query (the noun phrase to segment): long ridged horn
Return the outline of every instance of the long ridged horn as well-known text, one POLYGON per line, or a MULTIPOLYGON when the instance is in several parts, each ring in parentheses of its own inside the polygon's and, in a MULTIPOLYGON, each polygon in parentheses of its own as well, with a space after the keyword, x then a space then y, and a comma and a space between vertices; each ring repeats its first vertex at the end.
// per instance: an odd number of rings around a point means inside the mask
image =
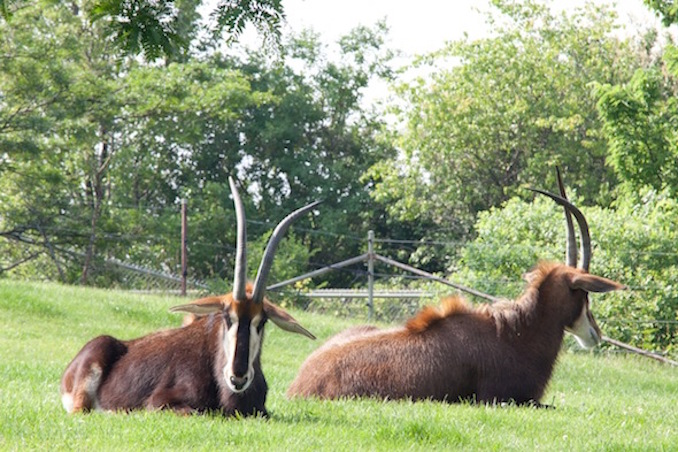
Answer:
POLYGON ((580 229, 580 240, 582 252, 582 261, 579 267, 580 268, 588 272, 591 258, 591 245, 589 229, 585 217, 579 209, 568 201, 559 196, 549 192, 538 189, 530 188, 530 190, 547 196, 554 200, 557 203, 568 209, 576 219, 580 229))
POLYGON ((247 268, 246 261, 246 224, 244 207, 233 178, 229 177, 229 183, 234 203, 236 213, 237 229, 237 235, 236 256, 234 268, 233 295, 234 299, 240 301, 244 300, 246 296, 246 272, 247 268))
POLYGON ((266 287, 266 280, 270 271, 277 246, 288 228, 296 219, 313 208, 318 205, 322 201, 315 201, 315 202, 296 210, 283 219, 276 227, 269 240, 260 264, 255 281, 252 296, 253 303, 262 303, 266 287))
MULTIPOLYGON (((567 265, 573 267, 577 267, 577 247, 572 217, 568 209, 564 207, 565 217, 566 215, 567 231, 567 238, 566 261, 567 265)), ((559 168, 556 166, 557 179, 561 197, 566 200, 568 199, 566 193, 559 168)))

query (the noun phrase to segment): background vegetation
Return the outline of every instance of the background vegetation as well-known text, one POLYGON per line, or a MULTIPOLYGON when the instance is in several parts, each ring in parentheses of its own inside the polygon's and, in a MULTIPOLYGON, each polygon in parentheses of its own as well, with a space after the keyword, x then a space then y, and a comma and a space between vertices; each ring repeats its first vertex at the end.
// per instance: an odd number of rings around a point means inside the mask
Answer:
MULTIPOLYGON (((330 46, 310 30, 291 37, 280 34, 284 1, 220 1, 212 12, 215 26, 208 29, 197 12, 201 2, 191 0, 154 2, 5 0, 0 1, 0 250, 0 276, 106 287, 131 287, 130 282, 106 263, 123 262, 179 274, 179 207, 182 197, 189 202, 189 275, 216 290, 226 290, 232 275, 234 219, 226 177, 234 176, 245 195, 251 253, 257 253, 273 225, 290 210, 319 198, 325 201, 317 212, 299 221, 279 252, 272 280, 278 280, 364 253, 367 230, 375 230, 382 254, 497 295, 513 296, 521 287, 514 282, 540 258, 562 259, 562 213, 544 200, 534 201, 526 186, 555 189, 555 166, 562 168, 572 197, 590 218, 594 241, 593 271, 629 284, 634 290, 593 301, 607 335, 667 353, 675 353, 678 316, 675 237, 678 146, 676 139, 678 54, 669 29, 620 29, 613 7, 591 3, 580 9, 557 13, 536 0, 493 0, 487 18, 494 35, 478 40, 461 39, 413 63, 421 77, 405 78, 392 60, 396 50, 385 46, 389 28, 383 23, 357 29, 330 46), (243 53, 236 38, 248 22, 262 29, 269 45, 243 53), (386 104, 368 105, 363 96, 375 80, 389 82, 394 94, 386 104)), ((364 285, 364 270, 333 272, 304 284, 339 287, 364 285)), ((668 26, 676 20, 671 6, 647 0, 668 26)), ((417 286, 420 282, 383 276, 380 285, 417 286)))
POLYGON ((180 298, 132 295, 128 293, 55 284, 1 280, 0 285, 0 448, 4 450, 66 450, 81 449, 112 450, 149 449, 154 450, 217 449, 226 446, 255 447, 259 450, 423 450, 455 448, 505 450, 545 449, 590 450, 674 450, 678 445, 675 432, 678 416, 674 403, 678 385, 674 369, 640 357, 563 352, 544 402, 556 405, 554 410, 508 407, 491 407, 403 401, 352 400, 335 402, 289 400, 283 395, 304 358, 330 335, 349 325, 348 321, 329 316, 293 311, 296 318, 319 337, 319 342, 283 332, 271 325, 267 328, 262 363, 270 388, 267 405, 271 419, 225 419, 208 415, 183 417, 166 412, 138 412, 127 415, 100 413, 70 416, 62 409, 59 394, 60 375, 81 346, 95 335, 106 333, 128 338, 180 324, 180 316, 166 312, 170 306, 183 302, 180 298))

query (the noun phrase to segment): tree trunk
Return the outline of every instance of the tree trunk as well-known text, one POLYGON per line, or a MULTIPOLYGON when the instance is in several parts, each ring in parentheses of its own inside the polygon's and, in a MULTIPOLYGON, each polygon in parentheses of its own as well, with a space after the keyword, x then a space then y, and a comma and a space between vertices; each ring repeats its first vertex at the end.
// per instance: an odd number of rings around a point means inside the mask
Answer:
POLYGON ((90 231, 88 244, 86 248, 81 280, 81 285, 86 285, 88 281, 92 261, 94 256, 97 233, 97 225, 101 216, 105 190, 104 179, 110 161, 111 153, 109 146, 106 128, 102 126, 100 130, 101 138, 101 151, 93 156, 92 169, 90 179, 87 184, 88 195, 90 199, 90 205, 92 212, 90 224, 90 231))

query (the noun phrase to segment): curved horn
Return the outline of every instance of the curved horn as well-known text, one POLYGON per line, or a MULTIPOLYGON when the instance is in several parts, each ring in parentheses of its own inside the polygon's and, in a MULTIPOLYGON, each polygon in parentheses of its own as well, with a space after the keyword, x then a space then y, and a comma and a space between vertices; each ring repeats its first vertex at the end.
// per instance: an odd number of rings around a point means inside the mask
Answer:
MULTIPOLYGON (((567 238, 566 261, 567 265, 573 267, 577 267, 577 248, 572 217, 568 209, 564 207, 565 217, 566 215, 567 231, 567 238)), ((561 197, 566 200, 568 199, 565 190, 560 171, 558 167, 556 167, 557 179, 561 197)))
POLYGON ((233 296, 235 300, 241 301, 245 299, 246 295, 246 272, 247 268, 246 261, 246 227, 244 206, 237 190, 235 183, 231 177, 229 177, 229 183, 233 198, 236 213, 237 229, 237 234, 236 257, 234 267, 233 296))
POLYGON ((582 261, 579 267, 580 268, 588 272, 591 258, 591 245, 589 229, 586 219, 579 209, 565 199, 564 199, 557 195, 539 189, 529 188, 530 190, 547 196, 570 211, 577 221, 580 229, 580 238, 582 253, 582 261))
POLYGON ((252 301, 258 304, 263 301, 266 285, 266 280, 270 271, 277 246, 288 228, 296 219, 313 208, 318 205, 321 201, 316 201, 291 213, 278 224, 271 236, 265 250, 259 267, 254 285, 252 296, 252 301))

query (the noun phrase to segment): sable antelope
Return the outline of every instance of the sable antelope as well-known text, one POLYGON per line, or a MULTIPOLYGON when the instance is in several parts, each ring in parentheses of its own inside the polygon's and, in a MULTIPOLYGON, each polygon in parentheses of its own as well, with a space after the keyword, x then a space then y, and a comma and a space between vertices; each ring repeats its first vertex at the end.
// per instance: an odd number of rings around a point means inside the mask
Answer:
POLYGON ((267 245, 254 284, 246 284, 246 229, 244 208, 233 180, 229 178, 237 219, 237 244, 233 288, 233 293, 200 299, 188 304, 170 308, 174 312, 187 312, 200 315, 195 321, 185 327, 156 332, 133 340, 121 340, 108 336, 100 336, 88 342, 67 367, 61 379, 62 406, 69 412, 87 411, 92 410, 171 409, 181 413, 213 411, 228 415, 268 415, 265 406, 267 386, 261 367, 260 358, 265 323, 269 319, 282 329, 315 339, 315 337, 286 312, 269 301, 264 296, 267 277, 270 271, 276 247, 287 229, 293 221, 316 206, 316 202, 299 209, 289 215, 278 224, 267 245))
MULTIPOLYGON (((286 393, 291 397, 316 397, 322 399, 334 399, 346 397, 374 397, 388 399, 429 399, 451 402, 466 400, 488 403, 507 402, 538 404, 546 388, 556 361, 565 331, 572 333, 581 345, 588 348, 600 343, 601 333, 589 309, 588 292, 606 292, 624 288, 620 283, 588 273, 591 252, 589 230, 585 218, 578 208, 562 197, 539 190, 535 190, 550 197, 575 217, 579 225, 583 263, 576 269, 576 253, 568 252, 568 264, 540 263, 529 275, 526 291, 514 301, 505 300, 492 305, 472 306, 459 296, 442 299, 440 307, 426 307, 403 326, 384 330, 373 327, 354 327, 332 338, 308 357, 286 393)), ((571 222, 568 228, 568 245, 576 242, 571 222)))

